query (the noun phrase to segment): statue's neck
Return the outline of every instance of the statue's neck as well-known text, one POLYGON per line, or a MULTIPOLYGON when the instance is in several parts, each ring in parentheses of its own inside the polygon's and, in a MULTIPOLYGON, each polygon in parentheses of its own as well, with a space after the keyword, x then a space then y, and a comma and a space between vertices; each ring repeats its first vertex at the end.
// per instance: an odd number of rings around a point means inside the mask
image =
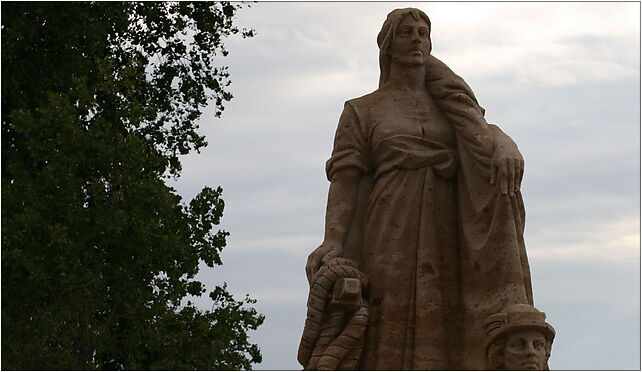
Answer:
POLYGON ((414 66, 410 65, 401 65, 393 63, 390 67, 390 74, 386 86, 390 88, 413 91, 421 91, 425 90, 426 84, 426 69, 425 65, 418 65, 414 66))

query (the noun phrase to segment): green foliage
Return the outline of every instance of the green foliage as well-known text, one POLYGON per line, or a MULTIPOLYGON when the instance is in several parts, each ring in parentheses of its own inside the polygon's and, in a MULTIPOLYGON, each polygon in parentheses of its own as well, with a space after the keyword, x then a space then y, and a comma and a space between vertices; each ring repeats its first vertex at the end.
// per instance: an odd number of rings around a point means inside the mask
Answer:
POLYGON ((252 31, 239 30, 232 22, 239 5, 227 3, 3 2, 2 9, 2 369, 245 369, 262 360, 258 347, 248 341, 247 331, 256 329, 264 319, 248 306, 253 300, 235 301, 223 285, 209 294, 214 303, 212 311, 200 311, 185 297, 204 295, 203 285, 194 279, 201 261, 211 267, 222 264, 219 255, 228 232, 214 230, 223 213, 222 189, 206 188, 186 206, 165 179, 180 176, 180 156, 207 146, 204 137, 198 134, 196 122, 204 106, 211 102, 218 117, 232 96, 226 89, 230 82, 226 67, 215 65, 216 57, 227 55, 222 40, 233 33, 252 37, 252 31))

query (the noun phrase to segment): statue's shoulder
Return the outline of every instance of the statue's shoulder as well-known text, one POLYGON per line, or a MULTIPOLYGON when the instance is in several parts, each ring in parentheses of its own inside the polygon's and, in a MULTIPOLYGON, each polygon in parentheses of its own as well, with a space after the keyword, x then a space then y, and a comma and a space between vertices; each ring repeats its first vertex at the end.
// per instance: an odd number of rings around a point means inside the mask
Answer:
POLYGON ((358 113, 365 113, 369 112, 370 108, 377 106, 381 101, 384 97, 381 91, 378 89, 370 93, 363 96, 351 99, 345 102, 346 107, 349 106, 353 109, 358 113))

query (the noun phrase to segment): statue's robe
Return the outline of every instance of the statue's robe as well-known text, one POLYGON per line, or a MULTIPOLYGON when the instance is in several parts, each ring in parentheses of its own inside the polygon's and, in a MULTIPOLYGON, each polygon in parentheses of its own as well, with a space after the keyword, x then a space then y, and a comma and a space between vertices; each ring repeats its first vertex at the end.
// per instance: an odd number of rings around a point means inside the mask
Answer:
POLYGON ((436 105, 435 110, 417 112, 411 108, 402 111, 379 90, 346 103, 336 134, 333 153, 327 164, 328 179, 346 167, 358 167, 362 172, 355 215, 344 246, 345 256, 356 260, 370 280, 370 320, 360 367, 364 369, 404 370, 486 369, 483 322, 486 317, 516 303, 532 304, 530 275, 523 237, 525 213, 521 194, 502 195, 496 185, 489 184, 491 158, 494 151, 494 134, 484 118, 484 113, 467 84, 432 55, 428 65, 428 90, 436 105), (448 128, 431 126, 432 119, 446 120, 448 128))

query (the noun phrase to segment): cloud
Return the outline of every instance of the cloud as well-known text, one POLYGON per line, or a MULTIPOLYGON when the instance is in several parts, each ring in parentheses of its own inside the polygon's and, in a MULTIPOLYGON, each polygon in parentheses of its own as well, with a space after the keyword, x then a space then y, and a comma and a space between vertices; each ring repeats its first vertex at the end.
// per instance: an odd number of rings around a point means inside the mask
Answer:
MULTIPOLYGON (((444 53, 444 61, 455 61, 459 71, 465 71, 472 76, 477 75, 489 75, 503 72, 512 74, 517 81, 534 86, 565 86, 588 81, 599 82, 630 78, 635 79, 639 74, 639 68, 617 60, 601 60, 587 54, 596 52, 591 49, 591 45, 585 45, 569 42, 558 42, 560 43, 535 46, 520 46, 514 47, 499 45, 492 47, 483 45, 451 53, 444 53)), ((627 50, 623 55, 624 60, 629 59, 636 52, 627 50)))
POLYGON ((510 4, 461 4, 456 11, 449 3, 434 7, 433 36, 434 52, 454 68, 468 76, 479 77, 501 73, 510 73, 515 80, 536 86, 561 86, 590 81, 597 82, 639 77, 639 5, 631 3, 610 4, 596 3, 524 3, 517 6, 510 4), (533 14, 537 14, 537 21, 533 22, 533 14), (448 26, 457 23, 456 29, 448 26))
POLYGON ((235 249, 239 250, 246 254, 251 254, 255 251, 283 251, 289 254, 300 256, 307 256, 307 255, 311 249, 320 244, 320 239, 318 234, 314 235, 305 235, 287 234, 289 235, 272 236, 256 239, 239 239, 234 242, 235 249))
POLYGON ((576 257, 559 260, 531 257, 535 305, 546 313, 548 322, 557 330, 549 366, 554 370, 634 370, 640 366, 639 261, 620 262, 586 259, 576 257))
POLYGON ((543 227, 538 228, 534 233, 529 233, 528 247, 529 257, 534 258, 543 258, 561 260, 568 260, 578 256, 586 259, 605 262, 623 262, 640 261, 640 240, 639 229, 640 219, 636 215, 625 219, 605 223, 604 221, 588 223, 566 223, 562 225, 543 227))

